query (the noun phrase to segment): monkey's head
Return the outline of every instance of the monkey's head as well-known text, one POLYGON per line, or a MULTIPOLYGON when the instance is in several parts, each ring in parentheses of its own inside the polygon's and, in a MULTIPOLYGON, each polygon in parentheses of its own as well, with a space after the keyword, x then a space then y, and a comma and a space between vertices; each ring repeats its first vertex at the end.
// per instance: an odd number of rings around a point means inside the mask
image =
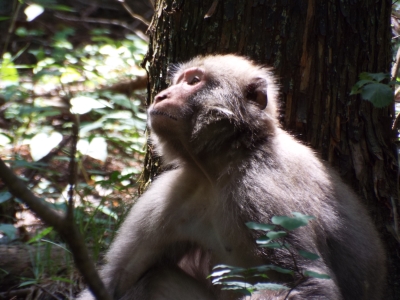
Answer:
POLYGON ((149 109, 149 123, 152 133, 152 138, 161 155, 166 156, 167 161, 174 160, 174 155, 181 156, 185 149, 195 155, 204 155, 218 151, 227 151, 232 147, 244 149, 250 149, 257 143, 273 136, 277 127, 276 108, 277 89, 272 75, 268 69, 256 65, 249 60, 233 55, 218 55, 214 56, 197 57, 188 62, 175 66, 171 78, 171 86, 157 95, 149 109))

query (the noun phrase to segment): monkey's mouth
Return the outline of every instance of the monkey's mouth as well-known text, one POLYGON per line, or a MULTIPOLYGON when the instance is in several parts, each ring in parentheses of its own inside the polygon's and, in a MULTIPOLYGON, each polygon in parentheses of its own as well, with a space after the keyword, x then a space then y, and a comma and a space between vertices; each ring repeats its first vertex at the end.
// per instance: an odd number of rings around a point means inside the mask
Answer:
POLYGON ((155 110, 151 110, 150 113, 150 115, 160 115, 168 117, 176 121, 178 121, 178 119, 174 116, 162 111, 155 110))

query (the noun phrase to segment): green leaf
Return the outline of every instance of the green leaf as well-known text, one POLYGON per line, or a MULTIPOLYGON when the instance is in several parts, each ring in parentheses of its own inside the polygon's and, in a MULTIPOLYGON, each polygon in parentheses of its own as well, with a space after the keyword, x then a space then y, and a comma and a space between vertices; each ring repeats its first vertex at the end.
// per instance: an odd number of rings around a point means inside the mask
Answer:
POLYGON ((276 242, 272 242, 272 241, 269 237, 265 236, 256 240, 256 243, 261 247, 265 247, 274 249, 279 248, 284 248, 284 245, 281 243, 276 242))
POLYGON ((390 74, 388 73, 368 73, 369 75, 374 81, 379 82, 380 82, 386 79, 390 79, 390 74))
POLYGON ((283 285, 274 283, 256 283, 256 284, 252 286, 257 290, 288 290, 289 288, 283 285))
POLYGON ((0 204, 5 202, 11 199, 12 198, 12 194, 8 192, 0 192, 0 204))
MULTIPOLYGON (((69 67, 61 69, 59 70, 62 70, 62 74, 60 78, 60 82, 64 84, 66 84, 78 81, 82 79, 82 75, 76 68, 69 67)), ((71 50, 72 50, 73 46, 67 42, 61 43, 63 42, 58 42, 58 44, 54 47, 65 48, 71 50)))
POLYGON ((13 139, 12 137, 6 134, 2 133, 0 133, 0 146, 4 146, 9 144, 12 143, 13 139))
POLYGON ((219 272, 218 269, 222 269, 219 271, 226 270, 233 274, 237 274, 245 272, 247 270, 244 268, 237 267, 225 265, 218 265, 213 268, 213 273, 215 272, 219 272))
POLYGON ((101 119, 95 122, 86 124, 81 126, 79 134, 81 136, 83 136, 90 131, 95 130, 95 129, 103 127, 104 123, 105 120, 102 117, 101 119))
POLYGON ((229 269, 223 269, 215 271, 214 271, 208 276, 213 277, 219 277, 225 274, 227 274, 231 272, 231 270, 229 269))
POLYGON ((283 231, 271 231, 266 234, 269 239, 272 240, 278 239, 287 235, 287 232, 283 231))
POLYGON ((372 81, 373 78, 372 77, 370 74, 371 73, 366 72, 362 72, 361 74, 360 72, 359 79, 362 80, 368 80, 372 81))
POLYGON ((251 278, 251 277, 255 278, 259 278, 257 279, 262 278, 267 279, 270 277, 266 274, 264 273, 260 273, 253 271, 255 272, 251 272, 251 274, 245 277, 247 278, 251 278))
POLYGON ((69 279, 61 277, 53 277, 52 275, 51 280, 54 281, 59 281, 68 283, 73 284, 74 284, 74 280, 69 279))
POLYGON ((374 83, 374 81, 370 80, 368 80, 364 79, 366 80, 361 80, 357 82, 356 83, 352 88, 351 93, 350 91, 350 95, 360 94, 359 93, 361 92, 361 88, 365 85, 367 84, 374 83))
POLYGON ((215 283, 215 284, 231 286, 234 286, 242 288, 246 288, 253 285, 250 284, 242 281, 225 281, 223 282, 219 282, 215 283))
POLYGON ((108 98, 111 98, 111 102, 113 103, 124 107, 130 109, 132 108, 133 104, 129 98, 126 95, 120 94, 104 93, 105 96, 106 94, 108 98))
POLYGON ((256 241, 259 246, 259 247, 266 248, 274 249, 283 248, 284 246, 282 244, 278 243, 259 243, 258 240, 256 241))
POLYGON ((315 260, 320 258, 317 254, 303 250, 298 250, 298 253, 303 257, 311 260, 315 260))
POLYGON ((278 266, 271 265, 270 267, 272 271, 273 270, 276 271, 280 273, 287 274, 294 274, 294 271, 292 270, 287 269, 283 268, 282 268, 278 266))
POLYGON ((6 235, 11 239, 15 239, 17 231, 17 230, 14 225, 10 224, 0 224, 0 232, 2 232, 6 235))
POLYGON ((288 230, 293 230, 303 226, 307 225, 309 220, 314 219, 316 219, 312 216, 310 216, 304 215, 298 212, 294 212, 292 213, 294 217, 280 216, 275 216, 271 219, 273 224, 279 225, 283 227, 288 230))
POLYGON ((2 84, 9 85, 17 85, 19 82, 19 76, 16 68, 12 61, 12 56, 8 53, 3 54, 3 59, 0 68, 0 81, 4 83, 2 84))
POLYGON ((266 244, 270 242, 271 242, 270 238, 266 236, 263 236, 261 237, 255 241, 259 244, 266 244))
POLYGON ((71 7, 64 5, 52 5, 47 7, 49 8, 49 9, 61 11, 74 12, 74 8, 73 10, 71 7))
POLYGON ((230 269, 235 269, 236 267, 228 265, 222 264, 218 265, 216 265, 213 269, 221 268, 230 269))
POLYGON ((15 160, 13 161, 12 162, 15 167, 17 167, 28 168, 38 170, 45 170, 45 168, 49 165, 46 163, 34 162, 30 162, 23 160, 15 160))
POLYGON ((255 272, 264 273, 271 270, 281 273, 286 274, 291 274, 295 273, 291 270, 283 268, 273 265, 261 265, 263 266, 259 266, 252 268, 249 269, 255 272))
MULTIPOLYGON (((44 31, 43 31, 39 29, 35 29, 27 30, 27 29, 23 27, 20 27, 16 29, 15 34, 22 37, 31 36, 40 36, 44 35, 44 31)), ((41 50, 33 50, 28 51, 33 54, 32 52, 36 52, 41 50)), ((29 46, 29 44, 26 45, 29 46)))
POLYGON ((86 139, 82 139, 78 141, 77 146, 77 150, 83 155, 87 155, 104 162, 107 158, 108 154, 107 148, 107 144, 106 140, 102 137, 95 137, 89 143, 86 139))
POLYGON ((363 87, 361 91, 361 97, 365 100, 372 102, 372 103, 375 107, 380 108, 387 106, 393 102, 394 98, 393 91, 388 85, 380 83, 372 83, 363 87))
POLYGON ((35 162, 39 160, 45 156, 55 147, 62 141, 62 134, 61 134, 57 132, 52 132, 51 134, 41 133, 38 134, 33 137, 30 142, 30 150, 32 158, 35 162))
POLYGON ((274 229, 275 227, 274 225, 268 224, 264 224, 253 222, 247 222, 246 225, 249 228, 254 230, 258 230, 269 231, 274 229))
POLYGON ((212 283, 215 284, 221 284, 219 283, 227 281, 227 279, 237 279, 235 280, 242 279, 243 277, 243 281, 246 276, 238 274, 229 274, 227 275, 222 276, 218 277, 214 277, 212 280, 212 283))
MULTIPOLYGON (((222 289, 223 290, 234 290, 239 292, 247 296, 251 296, 251 292, 249 288, 248 287, 244 288, 240 286, 236 285, 224 285, 222 289)), ((249 286, 251 286, 250 283, 249 286)))
POLYGON ((100 204, 101 205, 91 204, 93 203, 88 203, 88 205, 92 207, 106 215, 115 219, 116 220, 118 220, 118 215, 109 208, 105 206, 100 204))
POLYGON ((46 228, 38 233, 38 234, 31 238, 28 242, 28 244, 30 244, 37 241, 41 239, 51 232, 54 229, 51 227, 47 227, 49 228, 46 228))
POLYGON ((309 277, 317 278, 322 279, 331 279, 331 277, 329 275, 315 272, 313 271, 307 270, 303 272, 303 275, 309 277))
POLYGON ((27 21, 29 22, 33 20, 44 12, 44 8, 40 5, 36 4, 30 4, 32 5, 28 5, 28 6, 24 11, 24 12, 27 17, 27 21))
POLYGON ((118 120, 127 119, 131 119, 132 117, 132 112, 128 111, 116 111, 118 112, 109 113, 103 117, 106 119, 120 119, 118 120))
POLYGON ((77 97, 71 98, 70 102, 72 107, 71 108, 71 112, 75 114, 84 114, 89 112, 92 110, 109 106, 109 105, 106 101, 102 100, 98 100, 90 97, 84 96, 79 96, 77 97))
POLYGON ((28 280, 26 281, 25 281, 18 285, 18 287, 22 287, 30 285, 36 284, 39 282, 36 280, 28 280))
POLYGON ((219 265, 215 267, 214 266, 212 273, 206 278, 213 278, 212 281, 213 284, 219 284, 219 282, 222 282, 226 280, 224 279, 235 278, 244 278, 250 271, 250 269, 246 269, 238 267, 234 267, 223 265, 219 265))

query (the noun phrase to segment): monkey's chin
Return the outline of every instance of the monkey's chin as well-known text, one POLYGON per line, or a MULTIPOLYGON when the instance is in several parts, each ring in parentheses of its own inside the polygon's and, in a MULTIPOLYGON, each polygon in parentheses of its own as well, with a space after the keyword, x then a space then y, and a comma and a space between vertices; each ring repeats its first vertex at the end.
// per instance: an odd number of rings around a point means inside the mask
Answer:
POLYGON ((178 121, 178 118, 166 112, 154 109, 153 109, 149 112, 150 118, 150 120, 154 118, 156 118, 164 116, 176 121, 178 121))
POLYGON ((179 136, 182 129, 180 129, 183 125, 180 119, 174 116, 164 112, 152 110, 153 111, 149 112, 148 125, 152 132, 161 138, 169 140, 176 138, 179 136))

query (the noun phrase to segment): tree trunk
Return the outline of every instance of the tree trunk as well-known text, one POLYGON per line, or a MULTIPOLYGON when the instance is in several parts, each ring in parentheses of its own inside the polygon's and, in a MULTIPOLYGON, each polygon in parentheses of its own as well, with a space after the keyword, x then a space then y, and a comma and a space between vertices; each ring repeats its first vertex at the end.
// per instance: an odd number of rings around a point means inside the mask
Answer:
MULTIPOLYGON (((167 68, 169 64, 186 60, 196 55, 214 53, 235 53, 245 55, 260 63, 264 63, 274 68, 281 84, 281 120, 282 126, 319 151, 323 157, 336 167, 346 181, 354 187, 370 210, 386 244, 389 258, 389 293, 386 299, 400 299, 400 260, 397 252, 399 245, 395 238, 398 208, 397 187, 397 157, 394 142, 396 137, 391 128, 394 116, 393 106, 381 109, 374 108, 370 103, 348 94, 362 72, 382 72, 389 73, 392 56, 391 49, 391 29, 390 24, 391 0, 367 0, 361 1, 341 0, 323 1, 311 0, 287 1, 265 0, 224 0, 187 1, 158 0, 153 21, 150 27, 150 47, 148 55, 150 82, 150 99, 166 85, 167 68)), ((158 164, 153 159, 150 150, 146 162, 146 180, 155 174, 158 164)))

